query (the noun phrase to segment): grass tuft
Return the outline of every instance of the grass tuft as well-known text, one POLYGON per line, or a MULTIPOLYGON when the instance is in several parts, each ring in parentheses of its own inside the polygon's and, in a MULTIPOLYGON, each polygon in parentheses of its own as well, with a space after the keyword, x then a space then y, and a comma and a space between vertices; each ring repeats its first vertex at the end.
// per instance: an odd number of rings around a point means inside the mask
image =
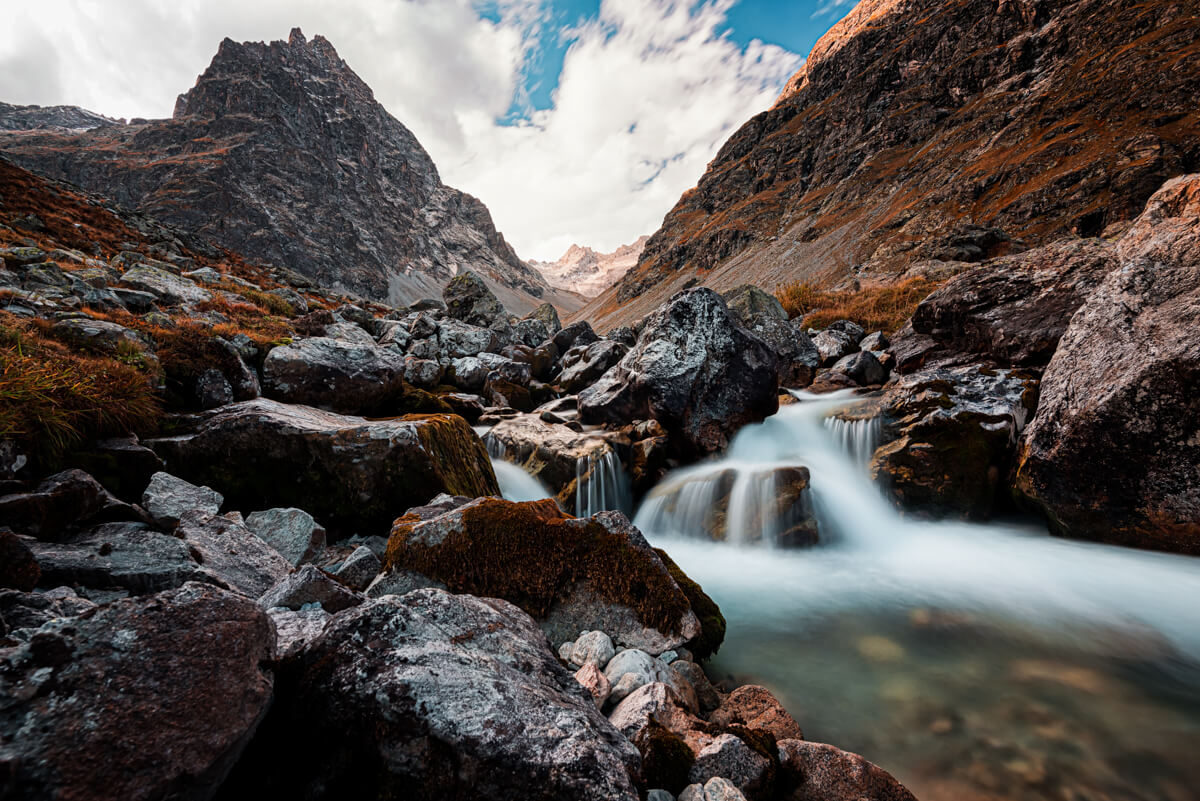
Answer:
POLYGON ((80 442, 93 438, 154 430, 160 421, 161 409, 153 388, 145 373, 114 358, 74 353, 62 344, 45 338, 36 326, 7 314, 0 314, 0 438, 12 439, 43 457, 53 459, 80 442))
POLYGON ((898 284, 866 286, 858 290, 822 290, 807 282, 789 282, 778 287, 774 294, 792 319, 801 319, 804 325, 822 329, 836 320, 845 319, 858 323, 868 331, 881 330, 889 334, 900 328, 908 320, 919 303, 939 286, 938 282, 923 278, 913 278, 898 284))

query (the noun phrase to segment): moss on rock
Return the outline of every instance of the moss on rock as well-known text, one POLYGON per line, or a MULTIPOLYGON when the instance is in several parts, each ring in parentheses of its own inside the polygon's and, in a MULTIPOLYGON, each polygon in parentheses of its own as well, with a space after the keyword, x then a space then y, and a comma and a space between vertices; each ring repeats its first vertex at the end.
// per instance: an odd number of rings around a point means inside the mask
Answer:
POLYGON ((695 760, 694 753, 681 736, 669 730, 651 718, 649 723, 633 740, 642 757, 641 779, 646 787, 664 789, 678 796, 689 783, 689 773, 695 760))
POLYGON ((580 520, 563 513, 552 500, 516 503, 486 497, 450 514, 461 515, 457 524, 449 521, 437 526, 437 536, 426 537, 417 530, 421 522, 410 515, 396 521, 387 547, 385 569, 409 569, 447 585, 452 591, 508 600, 536 618, 547 618, 553 607, 582 585, 607 602, 630 608, 644 625, 675 635, 689 610, 689 597, 667 569, 646 549, 633 544, 627 534, 592 519, 580 520))
POLYGON ((702 629, 700 635, 693 639, 688 646, 696 658, 703 660, 716 653, 723 642, 726 630, 726 622, 717 604, 703 590, 700 585, 688 577, 669 556, 663 549, 654 549, 666 566, 671 576, 687 598, 694 613, 700 621, 702 629))

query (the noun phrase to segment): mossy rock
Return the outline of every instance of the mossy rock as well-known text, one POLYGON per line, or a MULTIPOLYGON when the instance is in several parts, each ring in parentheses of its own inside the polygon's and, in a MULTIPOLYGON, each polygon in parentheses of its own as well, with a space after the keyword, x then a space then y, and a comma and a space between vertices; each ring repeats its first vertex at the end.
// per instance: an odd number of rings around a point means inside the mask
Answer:
POLYGON ((695 759, 694 753, 681 736, 669 730, 651 718, 648 724, 635 738, 634 743, 642 757, 641 781, 648 788, 662 788, 677 796, 689 783, 688 776, 695 759))
POLYGON ((599 628, 630 647, 674 647, 695 638, 701 632, 689 596, 666 565, 620 513, 606 513, 595 518, 577 519, 564 513, 552 499, 520 503, 485 497, 429 520, 406 514, 394 523, 385 558, 385 570, 409 570, 445 585, 453 592, 507 599, 552 629, 559 638, 599 628))
POLYGON ((689 643, 688 647, 697 659, 702 660, 717 653, 724 639, 726 628, 726 622, 717 604, 703 590, 700 585, 688 577, 669 556, 663 549, 655 549, 676 583, 687 597, 693 611, 701 623, 701 633, 689 643))

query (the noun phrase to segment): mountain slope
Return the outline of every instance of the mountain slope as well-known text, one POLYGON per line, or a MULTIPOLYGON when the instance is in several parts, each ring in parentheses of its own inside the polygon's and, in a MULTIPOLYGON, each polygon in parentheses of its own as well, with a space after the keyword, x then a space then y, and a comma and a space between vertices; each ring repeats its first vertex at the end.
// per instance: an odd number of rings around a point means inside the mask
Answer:
POLYGON ((588 247, 573 245, 555 262, 528 261, 529 265, 539 271, 553 287, 573 291, 589 298, 595 297, 618 281, 628 270, 635 266, 648 238, 644 235, 630 244, 621 246, 611 253, 599 253, 588 247))
POLYGON ((889 280, 920 259, 975 261, 1023 244, 1034 245, 1072 231, 1090 235, 1133 217, 1164 179, 1197 168, 1200 153, 1200 23, 1195 2, 1139 2, 1123 0, 865 0, 821 40, 772 108, 750 120, 724 145, 695 188, 684 194, 648 243, 638 265, 615 287, 579 314, 610 325, 634 319, 690 280, 722 288, 749 280, 769 288, 798 278, 836 285, 854 278, 889 280))
POLYGON ((524 265, 494 226, 488 210, 478 199, 442 184, 435 165, 411 132, 376 102, 369 87, 338 56, 332 45, 319 35, 309 42, 297 28, 286 42, 236 44, 227 38, 193 89, 179 97, 172 119, 101 128, 81 133, 11 132, 0 135, 0 149, 20 165, 113 197, 119 203, 192 230, 243 254, 294 269, 328 286, 399 304, 434 295, 462 268, 481 274, 511 310, 519 313, 548 300, 569 312, 581 299, 551 289, 538 272, 524 265))

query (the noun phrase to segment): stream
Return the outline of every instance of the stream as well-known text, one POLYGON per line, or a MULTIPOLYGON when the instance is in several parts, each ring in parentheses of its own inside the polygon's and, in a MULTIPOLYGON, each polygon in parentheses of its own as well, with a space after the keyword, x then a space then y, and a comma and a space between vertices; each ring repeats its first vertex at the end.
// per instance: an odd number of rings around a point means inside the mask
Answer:
POLYGON ((636 513, 635 523, 718 602, 728 622, 726 642, 706 668, 714 680, 761 683, 771 689, 800 722, 808 738, 862 754, 894 774, 923 801, 1071 800, 1196 801, 1200 794, 1200 559, 1053 538, 1036 524, 935 522, 901 516, 869 480, 865 465, 880 433, 876 421, 843 422, 829 416, 856 401, 848 392, 817 396, 797 393, 799 402, 738 433, 724 457, 674 472, 653 489, 636 513), (822 543, 812 549, 780 549, 754 509, 765 503, 773 470, 800 464, 811 470, 811 499, 822 543), (722 480, 729 491, 724 542, 712 542, 702 522, 722 480))

